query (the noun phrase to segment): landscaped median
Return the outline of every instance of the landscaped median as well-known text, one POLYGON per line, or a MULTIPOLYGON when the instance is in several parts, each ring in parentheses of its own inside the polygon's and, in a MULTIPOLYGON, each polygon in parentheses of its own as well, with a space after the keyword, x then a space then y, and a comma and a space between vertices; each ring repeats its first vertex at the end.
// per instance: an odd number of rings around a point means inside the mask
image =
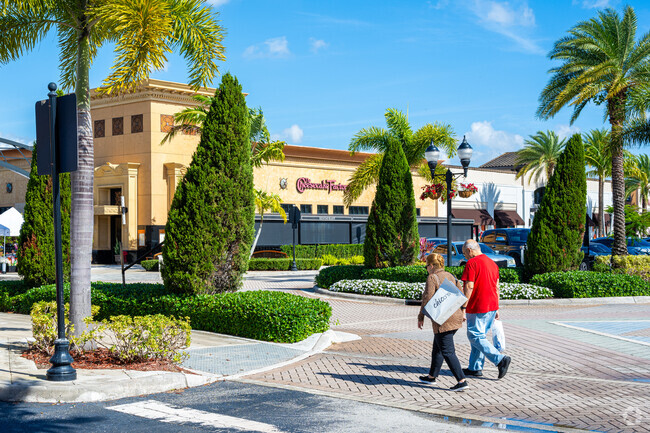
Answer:
MULTIPOLYGON (((528 283, 522 283, 523 275, 519 270, 507 269, 500 269, 500 299, 505 300, 521 300, 561 298, 613 297, 628 296, 650 296, 650 285, 638 276, 606 272, 591 272, 573 271, 542 274, 534 276, 528 283)), ((420 300, 427 276, 426 269, 421 265, 413 265, 379 269, 367 269, 362 266, 332 266, 321 270, 316 278, 316 285, 333 292, 378 296, 409 300, 420 300)), ((460 278, 463 267, 449 267, 445 269, 460 278)))
MULTIPOLYGON (((288 343, 300 341, 315 333, 323 332, 329 329, 329 321, 331 314, 331 307, 326 302, 281 292, 259 291, 239 292, 214 295, 182 295, 170 294, 162 284, 149 284, 141 283, 127 284, 123 290, 122 284, 93 282, 91 286, 91 303, 100 308, 96 320, 108 319, 112 316, 126 315, 131 317, 158 314, 173 317, 188 317, 192 329, 201 330, 265 341, 288 343)), ((0 285, 0 311, 9 311, 28 315, 33 305, 40 301, 50 302, 56 300, 56 290, 54 285, 45 286, 29 289, 20 282, 2 281, 0 285)), ((66 303, 69 298, 69 290, 66 284, 65 293, 66 303)))

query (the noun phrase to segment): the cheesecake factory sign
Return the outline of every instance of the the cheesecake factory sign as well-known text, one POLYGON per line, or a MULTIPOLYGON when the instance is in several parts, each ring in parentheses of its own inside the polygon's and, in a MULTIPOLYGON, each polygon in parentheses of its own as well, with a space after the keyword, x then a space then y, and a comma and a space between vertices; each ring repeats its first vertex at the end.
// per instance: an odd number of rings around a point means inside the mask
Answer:
POLYGON ((347 185, 340 184, 335 180, 323 180, 318 183, 313 182, 308 178, 302 177, 297 179, 296 184, 296 188, 298 193, 302 193, 307 190, 326 190, 328 194, 334 191, 345 191, 347 185))

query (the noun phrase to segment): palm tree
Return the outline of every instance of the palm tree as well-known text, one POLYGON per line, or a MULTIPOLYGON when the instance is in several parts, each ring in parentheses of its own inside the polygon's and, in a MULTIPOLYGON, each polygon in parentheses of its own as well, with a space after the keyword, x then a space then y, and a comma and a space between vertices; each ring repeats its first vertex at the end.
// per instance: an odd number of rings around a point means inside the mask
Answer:
POLYGON ((648 198, 650 195, 650 158, 646 153, 633 158, 632 167, 628 171, 628 175, 625 179, 625 187, 626 197, 630 195, 635 191, 639 192, 641 204, 641 210, 645 212, 647 208, 648 198))
POLYGON ((599 225, 598 230, 599 236, 605 236, 604 223, 604 180, 611 175, 611 162, 610 135, 608 130, 604 129, 593 130, 584 135, 585 153, 585 162, 592 169, 587 171, 587 176, 598 176, 598 213, 599 225))
POLYGON ((217 62, 224 59, 223 32, 209 7, 201 0, 153 0, 147 1, 115 0, 90 1, 86 0, 0 0, 1 11, 0 16, 0 64, 16 60, 46 37, 51 30, 56 30, 60 51, 61 88, 74 89, 77 97, 79 155, 78 171, 72 173, 71 253, 71 277, 70 320, 77 336, 85 330, 84 318, 90 315, 90 278, 93 226, 93 192, 94 154, 89 89, 89 73, 90 67, 100 48, 107 43, 114 44, 117 55, 112 71, 102 84, 101 92, 117 94, 134 88, 148 76, 150 71, 163 69, 168 54, 176 49, 186 57, 190 70, 190 84, 194 89, 209 84, 218 72, 217 62))
POLYGON ((637 20, 634 10, 628 6, 621 17, 612 9, 601 10, 596 17, 578 24, 569 30, 569 34, 555 43, 548 57, 563 62, 549 71, 553 75, 541 93, 537 117, 544 119, 551 118, 567 105, 575 106, 571 122, 575 121, 588 103, 606 104, 606 114, 611 126, 612 181, 614 218, 614 241, 612 251, 614 255, 626 255, 625 223, 624 156, 624 129, 628 116, 629 98, 650 81, 650 69, 648 63, 650 56, 650 33, 645 34, 640 40, 636 41, 637 20))
POLYGON ((255 202, 257 210, 260 216, 260 225, 251 248, 249 258, 252 257, 253 253, 262 230, 264 215, 265 211, 270 210, 270 211, 279 213, 286 225, 287 220, 287 216, 281 205, 282 201, 278 194, 268 193, 264 191, 256 189, 255 192, 255 202))
POLYGON ((524 147, 517 152, 515 166, 521 167, 516 176, 516 180, 529 173, 529 182, 533 179, 537 183, 542 173, 544 173, 548 182, 553 173, 558 160, 566 144, 566 140, 560 140, 554 131, 539 131, 524 142, 524 147))
MULTIPOLYGON (((250 130, 249 137, 251 141, 252 148, 251 163, 254 167, 261 167, 262 163, 267 163, 271 161, 284 161, 284 155, 283 150, 286 143, 283 141, 271 141, 269 132, 265 122, 265 118, 261 108, 251 109, 249 111, 250 130)), ((174 124, 170 130, 162 139, 161 144, 171 141, 179 132, 199 134, 202 132, 202 126, 215 96, 193 95, 193 98, 197 101, 197 105, 192 107, 187 107, 179 112, 174 114, 174 124)))
MULTIPOLYGON (((425 125, 413 134, 406 115, 395 109, 388 109, 385 114, 388 130, 376 127, 372 127, 359 131, 353 138, 349 146, 351 153, 363 150, 375 150, 378 154, 372 155, 360 164, 352 175, 344 194, 344 204, 349 207, 370 186, 377 182, 384 152, 389 148, 390 140, 397 140, 402 146, 406 155, 407 161, 411 168, 417 168, 419 173, 431 182, 431 177, 429 169, 424 157, 424 151, 432 142, 451 157, 455 155, 456 149, 456 143, 451 126, 437 123, 425 125)), ((440 163, 435 171, 442 173, 447 170, 440 163)))

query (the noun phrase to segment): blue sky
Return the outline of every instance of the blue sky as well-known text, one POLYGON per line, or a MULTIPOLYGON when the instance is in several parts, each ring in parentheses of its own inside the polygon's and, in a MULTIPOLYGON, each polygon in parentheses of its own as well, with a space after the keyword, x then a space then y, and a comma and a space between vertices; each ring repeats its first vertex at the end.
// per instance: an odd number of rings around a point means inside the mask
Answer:
MULTIPOLYGON (((209 0, 227 32, 225 42, 227 60, 219 68, 237 76, 248 96, 248 106, 263 108, 271 134, 292 144, 345 150, 355 133, 368 126, 385 126, 384 115, 387 108, 396 108, 408 113, 413 129, 437 121, 451 125, 460 140, 464 134, 475 150, 472 166, 479 165, 504 152, 522 148, 524 139, 539 130, 553 129, 562 136, 608 126, 603 120, 603 107, 588 107, 573 125, 569 125, 571 110, 566 109, 549 121, 535 119, 539 93, 549 78, 548 69, 554 65, 546 56, 553 43, 578 22, 595 16, 599 8, 610 6, 620 11, 626 3, 610 0, 489 1, 485 0, 317 1, 209 0)), ((0 67, 0 78, 4 84, 0 109, 0 137, 29 142, 35 138, 34 102, 46 97, 48 81, 58 80, 58 51, 52 35, 20 60, 0 67)), ((187 67, 182 57, 171 55, 164 71, 152 72, 152 78, 181 82, 187 82, 187 67)), ((108 45, 100 53, 91 71, 91 86, 96 87, 109 72, 115 54, 108 45)), ((650 1, 627 2, 636 9, 639 24, 638 36, 650 31, 650 1)))

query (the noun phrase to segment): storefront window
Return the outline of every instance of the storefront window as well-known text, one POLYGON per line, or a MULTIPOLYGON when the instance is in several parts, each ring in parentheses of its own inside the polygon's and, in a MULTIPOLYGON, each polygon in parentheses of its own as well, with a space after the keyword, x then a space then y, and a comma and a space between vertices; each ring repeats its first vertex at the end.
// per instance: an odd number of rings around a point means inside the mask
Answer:
POLYGON ((333 208, 333 214, 342 215, 344 214, 344 206, 334 205, 333 208))
POLYGON ((317 205, 317 213, 320 214, 328 214, 329 212, 329 206, 327 205, 317 205))
POLYGON ((302 204, 304 205, 300 205, 300 209, 301 213, 306 214, 312 214, 312 205, 302 204))
POLYGON ((349 209, 349 214, 352 215, 367 215, 369 212, 369 208, 366 206, 350 206, 349 209))

